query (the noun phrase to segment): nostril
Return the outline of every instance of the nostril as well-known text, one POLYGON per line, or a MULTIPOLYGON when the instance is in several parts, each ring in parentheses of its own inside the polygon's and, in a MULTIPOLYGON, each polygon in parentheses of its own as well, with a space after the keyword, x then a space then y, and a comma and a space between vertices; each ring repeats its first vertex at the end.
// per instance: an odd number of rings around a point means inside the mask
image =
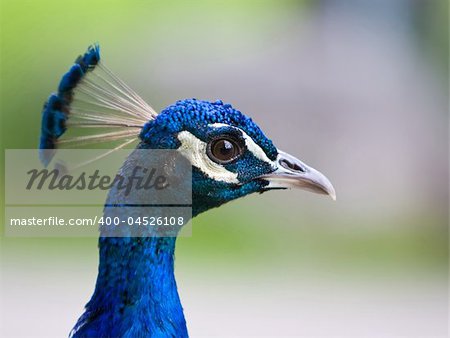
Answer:
POLYGON ((301 172, 305 172, 304 168, 303 168, 298 164, 290 161, 286 159, 283 159, 279 160, 280 165, 285 168, 288 169, 301 172))

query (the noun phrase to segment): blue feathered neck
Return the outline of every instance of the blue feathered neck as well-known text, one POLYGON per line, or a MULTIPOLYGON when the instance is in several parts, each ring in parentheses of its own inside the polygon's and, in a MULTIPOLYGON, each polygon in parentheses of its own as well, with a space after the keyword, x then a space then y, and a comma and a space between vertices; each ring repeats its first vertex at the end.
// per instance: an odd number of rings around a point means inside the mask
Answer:
POLYGON ((86 311, 81 318, 74 329, 75 333, 72 337, 188 337, 187 330, 174 276, 174 254, 176 238, 172 237, 159 238, 155 237, 147 238, 105 238, 99 239, 100 262, 96 286, 94 294, 86 307, 86 311))
MULTIPOLYGON (((186 325, 174 275, 174 256, 176 237, 178 229, 174 229, 171 233, 172 237, 153 237, 159 233, 148 233, 144 231, 141 235, 149 237, 100 237, 99 242, 99 267, 95 291, 90 301, 86 306, 86 310, 73 330, 73 337, 188 337, 186 325)), ((113 218, 120 215, 121 219, 135 218, 152 215, 142 215, 149 209, 119 204, 123 199, 116 186, 109 191, 104 216, 113 218)), ((121 170, 127 167, 128 160, 133 161, 131 154, 121 170)), ((101 230, 103 235, 108 235, 108 227, 101 230)), ((123 235, 128 236, 127 231, 125 226, 123 235)))

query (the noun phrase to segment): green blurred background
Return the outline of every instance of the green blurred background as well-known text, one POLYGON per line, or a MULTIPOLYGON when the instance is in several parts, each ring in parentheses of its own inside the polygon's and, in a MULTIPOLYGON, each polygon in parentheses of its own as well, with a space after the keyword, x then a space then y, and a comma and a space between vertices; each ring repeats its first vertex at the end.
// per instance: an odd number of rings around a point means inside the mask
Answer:
MULTIPOLYGON (((37 148, 41 107, 73 60, 95 41, 101 44, 103 61, 158 111, 180 98, 223 99, 253 118, 277 146, 327 174, 337 190, 337 202, 301 191, 284 191, 246 197, 194 219, 192 237, 178 239, 176 258, 177 279, 191 336, 264 336, 447 337, 448 307, 447 275, 448 267, 448 1, 439 0, 193 1, 88 1, 2 0, 0 9, 1 115, 3 149, 37 148)), ((1 299, 0 320, 2 337, 66 337, 94 288, 97 263, 96 238, 23 239, 1 237, 1 299)))

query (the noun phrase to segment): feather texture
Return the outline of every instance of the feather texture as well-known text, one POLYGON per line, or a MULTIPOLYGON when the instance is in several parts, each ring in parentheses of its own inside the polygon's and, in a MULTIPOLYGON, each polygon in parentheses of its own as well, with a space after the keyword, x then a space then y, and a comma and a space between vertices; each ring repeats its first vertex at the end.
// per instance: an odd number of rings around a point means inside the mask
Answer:
MULTIPOLYGON (((62 78, 58 87, 58 91, 50 96, 43 109, 40 143, 40 149, 54 149, 62 147, 81 147, 87 145, 102 143, 113 143, 112 149, 118 149, 128 146, 134 138, 138 142, 138 136, 143 125, 157 116, 156 112, 126 84, 106 67, 100 59, 100 49, 98 45, 93 45, 88 48, 87 52, 76 59, 75 63, 62 78)), ((46 167, 54 156, 54 151, 40 151, 41 160, 46 167)))

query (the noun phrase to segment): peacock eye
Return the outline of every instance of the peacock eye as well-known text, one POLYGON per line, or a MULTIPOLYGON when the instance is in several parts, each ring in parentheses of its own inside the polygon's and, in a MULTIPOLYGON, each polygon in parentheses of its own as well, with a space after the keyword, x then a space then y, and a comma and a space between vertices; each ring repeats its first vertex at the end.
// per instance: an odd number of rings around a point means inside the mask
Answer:
POLYGON ((208 143, 207 154, 211 160, 215 162, 220 164, 224 164, 229 163, 241 155, 243 149, 235 140, 228 138, 217 138, 208 143))

